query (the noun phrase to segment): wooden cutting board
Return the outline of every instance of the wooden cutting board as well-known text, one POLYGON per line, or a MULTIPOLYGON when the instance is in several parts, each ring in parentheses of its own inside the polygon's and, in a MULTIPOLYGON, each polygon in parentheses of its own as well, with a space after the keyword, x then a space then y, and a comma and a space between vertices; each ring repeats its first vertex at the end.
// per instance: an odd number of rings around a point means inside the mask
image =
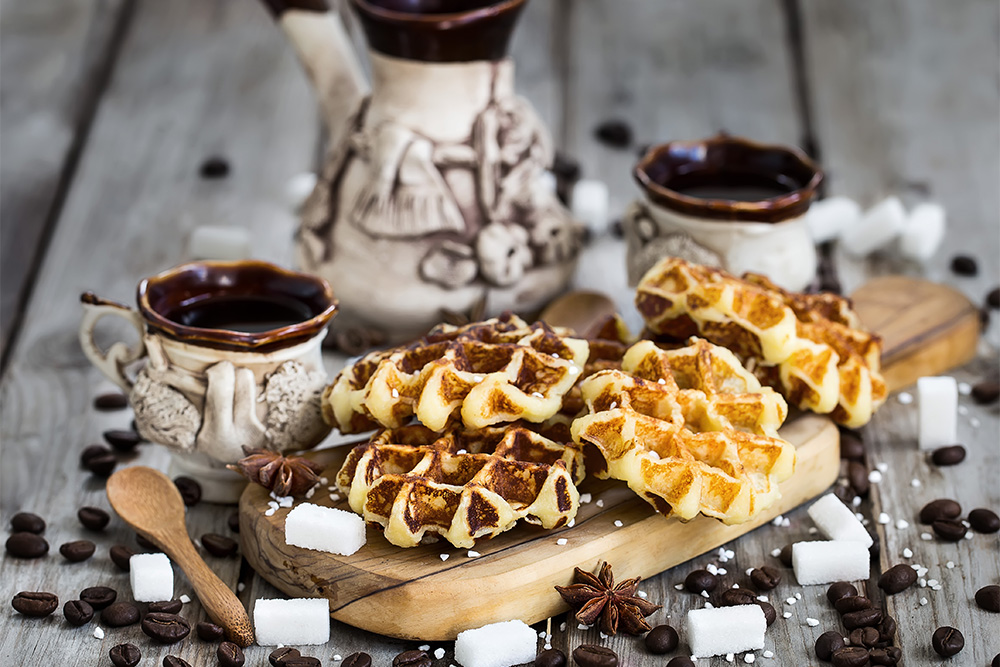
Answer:
MULTIPOLYGON (((751 522, 731 527, 703 516, 686 523, 659 516, 622 483, 587 479, 579 490, 592 495, 592 502, 581 505, 574 527, 549 532, 525 524, 476 546, 480 556, 472 558, 445 542, 408 549, 396 548, 383 538, 380 527, 368 527, 367 544, 353 556, 345 557, 285 545, 283 525, 288 508, 266 517, 268 494, 263 488, 250 484, 240 501, 240 532, 244 556, 263 578, 292 597, 328 597, 333 619, 388 636, 425 641, 450 640, 463 630, 514 617, 531 624, 566 610, 552 586, 570 584, 574 566, 592 571, 605 559, 624 575, 647 578, 725 544, 822 493, 835 481, 839 470, 839 439, 837 429, 828 418, 804 413, 788 421, 780 433, 797 448, 797 472, 781 486, 782 499, 751 522)), ((884 338, 884 372, 892 391, 923 375, 937 374, 971 359, 979 333, 978 311, 962 295, 946 287, 910 278, 893 277, 875 280, 854 294, 855 305, 863 320, 884 338)), ((324 475, 333 481, 348 448, 312 453, 326 468, 324 475)), ((349 510, 346 499, 334 504, 327 493, 317 493, 310 502, 349 510)))

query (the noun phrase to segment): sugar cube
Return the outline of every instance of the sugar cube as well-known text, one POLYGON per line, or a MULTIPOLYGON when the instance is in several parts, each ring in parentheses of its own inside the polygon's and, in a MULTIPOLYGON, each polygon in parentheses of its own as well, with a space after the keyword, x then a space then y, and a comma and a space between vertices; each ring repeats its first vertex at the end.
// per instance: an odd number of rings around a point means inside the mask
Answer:
POLYGON ((486 625, 476 629, 467 630, 459 633, 455 643, 455 660, 465 667, 506 667, 533 662, 536 656, 536 636, 531 627, 519 620, 511 620, 486 625))
POLYGON ((130 578, 133 600, 141 602, 149 602, 168 601, 173 599, 173 571, 170 561, 164 553, 151 553, 149 554, 135 554, 129 559, 130 578))
POLYGON ((870 553, 864 543, 856 541, 812 541, 795 543, 792 548, 793 569, 797 580, 800 585, 824 584, 842 580, 846 581, 867 580, 870 572, 870 553))
POLYGON ((227 260, 235 260, 246 259, 250 254, 250 243, 248 231, 244 228, 233 226, 199 226, 193 231, 189 240, 189 251, 194 259, 227 260))
POLYGON ((867 547, 871 546, 873 542, 872 538, 868 532, 852 511, 831 492, 818 500, 808 509, 808 514, 823 534, 831 540, 847 540, 861 542, 867 547))
POLYGON ((299 599, 258 599, 254 607, 253 618, 257 644, 262 646, 289 645, 316 645, 328 643, 330 635, 329 602, 323 598, 303 598, 299 599))
POLYGON ((571 211, 574 217, 585 225, 594 233, 599 233, 605 230, 609 223, 608 214, 610 197, 608 187, 603 181, 590 179, 581 179, 574 184, 571 195, 571 211))
POLYGON ((859 221, 844 230, 840 236, 840 244, 851 256, 862 257, 887 244, 898 236, 903 230, 906 219, 906 211, 898 197, 890 196, 866 211, 859 221))
POLYGON ((919 261, 926 261, 930 259, 940 246, 945 234, 946 226, 946 217, 944 208, 940 205, 935 203, 921 203, 914 207, 908 217, 900 239, 900 249, 904 257, 919 261))
POLYGON ((944 446, 953 445, 957 442, 957 406, 958 396, 956 379, 947 375, 937 377, 922 377, 917 380, 919 403, 919 448, 923 450, 934 449, 944 446))
POLYGON ((300 503, 287 514, 285 521, 285 539, 287 544, 304 548, 349 556, 358 551, 366 542, 366 534, 365 523, 361 517, 348 511, 306 503, 300 503))
POLYGON ((766 620, 763 610, 758 604, 688 610, 687 615, 687 638, 693 655, 704 657, 760 649, 764 648, 764 637, 766 629, 766 620))
POLYGON ((806 215, 805 220, 813 241, 817 244, 836 239, 844 229, 854 226, 860 219, 862 212, 859 204, 852 199, 844 196, 834 196, 812 203, 806 215))

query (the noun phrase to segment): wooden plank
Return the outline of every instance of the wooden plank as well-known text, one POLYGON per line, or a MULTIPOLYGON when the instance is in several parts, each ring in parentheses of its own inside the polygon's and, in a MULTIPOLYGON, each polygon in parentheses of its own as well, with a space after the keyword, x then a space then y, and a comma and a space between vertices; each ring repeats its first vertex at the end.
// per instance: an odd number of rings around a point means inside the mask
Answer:
POLYGON ((0 118, 0 203, 0 280, 5 288, 0 293, 0 355, 6 349, 19 318, 48 233, 56 216, 103 87, 132 4, 131 0, 62 0, 38 3, 4 2, 0 7, 0 96, 3 100, 0 118))

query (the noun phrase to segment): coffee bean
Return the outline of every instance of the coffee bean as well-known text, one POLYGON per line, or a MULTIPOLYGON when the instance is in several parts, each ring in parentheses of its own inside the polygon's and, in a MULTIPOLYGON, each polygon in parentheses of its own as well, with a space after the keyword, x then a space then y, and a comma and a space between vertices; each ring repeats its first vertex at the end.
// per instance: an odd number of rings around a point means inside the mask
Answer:
POLYGON ((70 600, 64 604, 63 610, 64 616, 69 624, 75 626, 81 626, 89 622, 93 619, 95 613, 93 607, 88 603, 81 600, 70 600))
POLYGON ((227 525, 232 532, 240 533, 239 512, 235 511, 228 516, 227 521, 227 525))
POLYGON ((572 182, 578 180, 581 175, 581 169, 579 161, 561 151, 557 150, 555 153, 551 171, 558 177, 572 182))
POLYGON ((834 651, 831 655, 831 661, 835 667, 863 667, 869 664, 869 659, 868 650, 862 647, 850 646, 845 646, 834 651))
POLYGON ((948 626, 944 626, 936 629, 932 636, 932 647, 937 654, 943 657, 951 657, 961 652, 965 644, 964 636, 958 629, 948 626))
POLYGON ((762 592, 772 590, 781 582, 781 575, 779 571, 774 568, 767 566, 753 569, 750 574, 750 578, 751 582, 757 590, 762 592))
POLYGON ((112 664, 116 667, 136 667, 141 659, 141 652, 138 647, 130 643, 115 645, 109 653, 112 664))
POLYGON ((851 596, 857 596, 858 591, 854 585, 848 582, 840 581, 830 585, 827 592, 827 597, 830 603, 835 605, 837 601, 843 598, 851 596))
POLYGON ((684 586, 687 591, 698 594, 702 592, 712 592, 717 587, 718 583, 716 576, 703 569, 693 571, 687 575, 684 582, 684 586))
POLYGON ((891 667, 897 664, 902 657, 902 651, 896 647, 887 647, 885 648, 877 648, 869 652, 869 659, 873 665, 887 666, 891 667))
POLYGON ((430 667, 432 662, 427 653, 420 650, 409 650, 401 653, 394 657, 393 662, 393 667, 430 667))
POLYGON ((674 628, 666 624, 655 626, 644 638, 645 646, 650 653, 656 655, 661 655, 666 654, 676 649, 679 643, 679 639, 678 634, 674 628))
POLYGON ((940 539, 951 542, 957 542, 963 539, 967 531, 966 527, 960 521, 953 519, 940 519, 933 522, 932 527, 933 531, 940 539))
POLYGON ((202 546, 212 555, 218 557, 229 557, 236 554, 238 543, 232 539, 221 535, 209 533, 202 536, 201 539, 202 546))
POLYGON ((870 560, 874 562, 878 561, 881 546, 880 545, 880 539, 873 526, 868 526, 866 529, 872 541, 870 548, 869 546, 870 560))
POLYGON ((184 503, 188 507, 194 506, 200 501, 202 494, 201 485, 195 480, 189 477, 183 476, 179 476, 173 480, 175 485, 180 493, 184 503))
POLYGON ((138 545, 145 550, 150 551, 160 551, 160 548, 152 542, 137 532, 135 534, 135 538, 138 545))
POLYGON ((170 600, 168 601, 157 601, 148 604, 147 611, 151 613, 161 613, 176 614, 180 612, 184 604, 179 600, 170 600))
POLYGON ((969 513, 968 520, 972 529, 979 533, 990 534, 1000 531, 1000 518, 994 511, 984 508, 978 508, 973 510, 969 513))
POLYGON ((204 641, 212 642, 217 641, 223 637, 224 629, 219 625, 206 621, 202 621, 196 624, 196 633, 198 637, 204 641))
POLYGON ((141 436, 135 431, 120 429, 113 429, 104 432, 103 436, 107 443, 119 452, 126 453, 134 451, 137 445, 142 442, 141 436))
POLYGON ((117 459, 109 448, 101 448, 107 451, 103 453, 96 453, 88 458, 84 463, 84 467, 94 475, 106 478, 110 476, 117 464, 117 459))
POLYGON ((685 656, 679 656, 672 659, 667 663, 666 667, 695 667, 695 663, 689 658, 685 656))
POLYGON ((60 553, 70 562, 81 562, 88 559, 94 554, 96 547, 94 543, 88 540, 78 540, 62 544, 59 548, 60 553))
POLYGON ((817 657, 823 661, 830 661, 833 652, 845 646, 845 642, 841 633, 837 631, 826 631, 817 638, 815 645, 815 652, 817 657))
POLYGON ((26 512, 22 512, 14 515, 11 519, 10 524, 12 532, 23 532, 35 534, 39 534, 43 533, 46 527, 46 522, 39 516, 35 514, 26 512))
POLYGON ((866 454, 866 449, 862 440, 851 432, 841 430, 840 436, 840 454, 841 458, 851 461, 863 462, 866 454))
POLYGON ((893 617, 889 616, 885 616, 879 625, 880 637, 880 643, 888 644, 893 643, 897 629, 897 624, 893 617))
POLYGON ((996 309, 1000 309, 1000 287, 994 287, 987 295, 986 300, 986 304, 990 307, 996 309))
POLYGON ((162 664, 163 667, 191 667, 190 663, 176 656, 170 655, 164 657, 162 664))
POLYGON ((289 658, 278 664, 284 667, 322 667, 321 662, 318 658, 307 656, 300 656, 289 658))
POLYGON ((756 595, 748 589, 744 588, 731 588, 723 591, 718 600, 720 606, 737 606, 757 603, 756 595))
POLYGON ((270 653, 268 659, 272 667, 281 667, 283 660, 300 656, 300 652, 296 649, 288 647, 280 647, 270 653))
POLYGON ((621 149, 626 148, 632 143, 633 135, 631 127, 623 120, 616 119, 603 122, 595 128, 594 133, 595 138, 602 143, 608 146, 621 149))
POLYGON ((996 613, 1000 613, 1000 586, 996 585, 988 585, 978 590, 975 594, 975 599, 977 606, 984 610, 996 613))
POLYGON ((220 667, 242 667, 245 663, 245 656, 242 650, 237 644, 227 641, 223 641, 217 649, 217 656, 220 667))
POLYGON ((850 612, 843 615, 841 619, 844 625, 849 631, 859 627, 876 626, 882 621, 882 613, 880 609, 874 608, 850 612))
POLYGON ((990 404, 996 402, 1000 396, 1000 382, 994 381, 982 381, 973 385, 971 395, 976 403, 982 405, 990 404))
POLYGON ((130 559, 134 552, 124 545, 115 545, 110 548, 110 558, 119 569, 128 572, 130 569, 130 559))
POLYGON ((90 444, 81 451, 80 458, 81 467, 86 468, 89 461, 94 458, 106 455, 113 455, 112 451, 109 447, 99 444, 90 444))
POLYGON ((16 558, 29 559, 39 558, 48 553, 49 546, 46 540, 42 537, 34 533, 24 532, 15 532, 8 537, 5 544, 6 551, 11 556, 16 558))
POLYGON ((758 600, 755 603, 760 606, 765 616, 766 624, 769 627, 774 623, 777 617, 776 611, 770 603, 758 600))
POLYGON ((190 625, 187 620, 177 614, 151 613, 142 618, 141 627, 143 633, 160 643, 171 644, 183 640, 190 632, 190 625))
POLYGON ((998 655, 995 655, 991 663, 991 667, 1000 667, 1000 653, 996 654, 998 655))
MULTIPOLYGON (((565 664, 565 656, 561 651, 554 649, 540 652, 535 661, 536 667, 563 667, 565 664), (558 662, 558 658, 561 658, 561 662, 558 662)), ((341 663, 340 667, 371 667, 372 663, 371 656, 364 652, 356 652, 345 657, 341 663)))
POLYGON ((974 276, 978 274, 978 265, 976 260, 972 256, 964 255, 956 255, 951 262, 951 269, 955 274, 963 276, 974 276))
POLYGON ((870 599, 864 596, 854 595, 852 596, 846 596, 837 600, 834 605, 837 611, 842 615, 853 612, 871 609, 873 605, 870 599))
POLYGON ((781 563, 786 567, 790 568, 793 566, 792 555, 792 550, 793 544, 790 543, 783 547, 780 552, 778 558, 781 563))
POLYGON ((954 445, 939 448, 933 451, 931 457, 931 461, 939 467, 956 465, 964 460, 966 456, 966 449, 961 445, 954 445))
POLYGON ((126 396, 119 392, 111 392, 99 395, 94 399, 93 404, 94 408, 100 411, 105 411, 120 410, 128 407, 128 401, 126 396))
POLYGON ((888 594, 891 595, 898 593, 910 587, 917 580, 917 574, 911 567, 905 564, 897 564, 881 574, 878 580, 878 587, 888 594))
POLYGON ((133 603, 125 601, 116 601, 101 611, 100 619, 101 623, 109 627, 125 627, 139 622, 141 615, 138 606, 133 603))
POLYGON ((102 610, 107 607, 115 601, 117 597, 117 593, 114 589, 104 586, 97 586, 84 589, 80 594, 79 599, 89 603, 95 610, 102 610))
POLYGON ((618 656, 614 651, 604 646, 583 644, 572 651, 572 655, 575 662, 581 667, 617 667, 618 663, 618 656))
POLYGON ((856 628, 850 632, 849 637, 850 644, 856 646, 863 646, 867 648, 874 648, 879 641, 880 633, 875 627, 864 627, 856 628))
POLYGON ((858 496, 864 498, 869 495, 870 489, 869 473, 867 469, 863 464, 856 461, 851 461, 848 465, 847 475, 850 486, 858 496))
POLYGON ((213 156, 204 160, 199 169, 200 176, 205 179, 218 179, 223 178, 229 174, 230 168, 227 160, 218 156, 213 156))
POLYGON ((852 507, 853 500, 857 495, 853 488, 850 486, 845 478, 841 484, 840 480, 833 488, 833 493, 841 502, 849 507, 852 507))
POLYGON ((79 509, 77 513, 78 521, 87 529, 93 531, 101 531, 107 526, 110 520, 110 515, 102 509, 94 507, 85 506, 79 509))
POLYGON ((49 615, 55 611, 58 607, 59 602, 57 596, 49 592, 33 591, 23 591, 16 594, 12 600, 12 604, 13 608, 23 615, 30 617, 44 617, 49 615))
POLYGON ((932 524, 935 520, 942 519, 954 519, 959 517, 962 512, 962 508, 956 501, 949 499, 938 499, 928 503, 920 510, 919 517, 919 521, 924 524, 932 524))

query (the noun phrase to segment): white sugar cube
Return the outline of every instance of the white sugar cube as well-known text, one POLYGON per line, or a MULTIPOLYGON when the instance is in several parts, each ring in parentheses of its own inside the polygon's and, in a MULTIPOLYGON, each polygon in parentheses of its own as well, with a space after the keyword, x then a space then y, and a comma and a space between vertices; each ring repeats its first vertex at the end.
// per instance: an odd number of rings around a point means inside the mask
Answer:
POLYGON ((844 505, 834 494, 830 493, 817 500, 808 510, 808 514, 823 534, 831 540, 847 540, 861 542, 867 547, 871 546, 873 541, 869 533, 851 510, 844 505))
POLYGON ((797 580, 800 585, 826 584, 838 581, 868 580, 870 570, 870 555, 868 549, 863 543, 855 541, 813 541, 794 543, 792 549, 793 569, 797 580))
POLYGON ((844 229, 854 226, 860 220, 862 212, 859 204, 851 198, 840 196, 826 198, 811 204, 805 218, 806 223, 813 241, 817 244, 836 239, 844 229))
POLYGON ((840 242, 843 248, 850 254, 857 257, 864 256, 894 240, 903 230, 907 216, 902 203, 897 196, 889 196, 865 212, 859 221, 844 230, 840 237, 840 242))
POLYGON ((921 261, 925 261, 931 258, 939 248, 945 234, 946 226, 946 217, 944 208, 940 204, 930 203, 921 203, 911 211, 906 221, 900 240, 900 249, 905 258, 921 261))
POLYGON ((189 242, 189 252, 194 259, 224 260, 237 260, 249 258, 250 253, 250 241, 248 232, 245 228, 232 226, 199 226, 192 232, 189 242))
POLYGON ((253 618, 257 644, 262 646, 291 645, 318 645, 328 643, 330 636, 329 602, 323 598, 304 598, 300 599, 258 599, 254 607, 253 618))
POLYGON ((351 555, 358 551, 366 542, 366 531, 363 519, 359 516, 348 511, 306 503, 301 503, 292 509, 285 518, 285 539, 287 544, 309 549, 344 555, 351 555))
POLYGON ((456 640, 454 653, 456 661, 465 667, 506 667, 533 662, 536 656, 536 636, 532 628, 518 619, 490 624, 479 628, 460 632, 456 640))
POLYGON ((141 602, 149 602, 168 601, 173 599, 173 571, 170 561, 164 553, 151 553, 149 554, 135 554, 129 559, 130 578, 133 600, 141 602))
POLYGON ((957 444, 957 406, 958 396, 956 379, 947 375, 937 377, 922 377, 917 380, 919 403, 919 448, 923 450, 935 449, 939 447, 957 444))
POLYGON ((766 629, 766 620, 763 610, 759 605, 751 604, 717 608, 693 609, 687 612, 687 638, 693 655, 704 657, 760 649, 764 648, 764 637, 766 629))
POLYGON ((609 223, 608 214, 610 200, 608 187, 604 182, 590 179, 581 179, 573 186, 571 196, 571 211, 573 216, 588 227, 592 232, 599 233, 606 229, 609 223))

